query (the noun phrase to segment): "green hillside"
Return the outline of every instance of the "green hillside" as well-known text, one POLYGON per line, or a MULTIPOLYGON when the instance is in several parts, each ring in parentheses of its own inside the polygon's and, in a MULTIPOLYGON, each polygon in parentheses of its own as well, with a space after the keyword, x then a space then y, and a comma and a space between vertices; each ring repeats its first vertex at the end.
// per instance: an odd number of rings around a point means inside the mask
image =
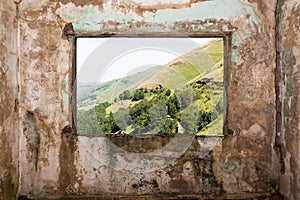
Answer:
POLYGON ((94 83, 84 84, 79 84, 79 88, 77 85, 77 110, 88 110, 92 108, 99 103, 108 101, 109 102, 113 101, 115 97, 119 95, 123 90, 128 89, 133 89, 137 87, 141 82, 150 77, 155 73, 160 70, 160 67, 154 67, 145 71, 126 77, 120 79, 116 79, 105 83, 99 84, 94 83), (85 85, 86 89, 81 90, 85 85))
POLYGON ((177 71, 187 78, 188 81, 200 75, 204 77, 207 73, 217 70, 218 66, 219 63, 223 63, 223 39, 217 39, 212 41, 211 41, 196 49, 170 63, 168 66, 172 67, 177 71), (182 63, 180 64, 175 64, 177 63, 182 63))
POLYGON ((202 135, 221 135, 223 124, 223 58, 224 56, 223 39, 214 39, 201 46, 161 67, 154 67, 142 72, 126 77, 101 84, 96 85, 92 84, 82 84, 78 86, 77 107, 77 128, 78 134, 126 133, 130 134, 169 134, 182 133, 202 135))

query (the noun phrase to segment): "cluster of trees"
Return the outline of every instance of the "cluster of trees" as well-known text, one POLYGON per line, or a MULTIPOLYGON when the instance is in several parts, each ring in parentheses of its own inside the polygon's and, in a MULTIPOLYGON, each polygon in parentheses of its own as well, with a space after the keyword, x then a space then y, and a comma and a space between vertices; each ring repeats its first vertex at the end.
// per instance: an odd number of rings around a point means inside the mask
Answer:
POLYGON ((111 133, 117 133, 123 131, 133 134, 140 134, 147 133, 167 135, 177 133, 179 123, 183 128, 185 133, 194 134, 204 128, 215 119, 223 111, 222 102, 220 101, 214 108, 205 110, 199 109, 198 100, 200 98, 206 98, 205 101, 209 103, 210 97, 207 88, 197 86, 171 92, 171 90, 163 88, 148 90, 144 88, 137 89, 132 91, 126 90, 121 93, 115 101, 131 100, 130 106, 127 108, 119 108, 116 113, 107 112, 108 108, 112 104, 107 102, 101 103, 95 106, 95 108, 84 112, 79 112, 77 117, 78 127, 77 133, 81 134, 102 133, 108 134, 111 133))
POLYGON ((116 102, 120 100, 127 100, 131 99, 133 101, 138 101, 142 99, 144 99, 145 95, 144 93, 146 93, 146 90, 142 89, 144 88, 139 88, 141 89, 134 90, 133 94, 131 95, 130 91, 128 90, 123 91, 118 97, 119 98, 115 98, 114 101, 116 102))
POLYGON ((171 95, 171 91, 168 89, 157 89, 149 90, 141 88, 141 89, 134 90, 131 96, 131 102, 139 101, 126 109, 122 108, 120 109, 114 114, 116 123, 120 126, 122 130, 126 130, 130 125, 132 129, 132 134, 152 133, 167 134, 172 134, 176 133, 178 125, 179 111, 179 103, 177 99, 174 95, 171 95), (145 93, 149 97, 145 99, 145 93))
POLYGON ((107 102, 101 103, 95 106, 95 108, 84 112, 83 111, 78 113, 78 128, 77 132, 80 134, 101 133, 117 133, 121 131, 126 131, 130 126, 132 130, 131 133, 134 134, 148 133, 171 134, 176 133, 178 125, 180 105, 178 100, 175 95, 171 95, 171 90, 167 89, 160 89, 148 90, 141 88, 133 91, 132 93, 128 90, 123 91, 118 97, 119 100, 129 100, 134 103, 127 108, 120 108, 117 112, 113 113, 111 112, 107 113, 107 108, 112 104, 107 102), (147 95, 147 100, 145 97, 147 95))
POLYGON ((145 98, 145 94, 148 93, 151 95, 155 94, 159 94, 164 92, 166 96, 170 96, 171 94, 171 90, 169 89, 160 88, 148 90, 147 88, 140 88, 135 90, 131 93, 129 90, 125 90, 116 98, 113 100, 116 102, 120 100, 127 100, 131 99, 133 101, 137 101, 141 100, 145 98))
POLYGON ((143 88, 137 90, 135 90, 133 94, 132 101, 137 101, 143 99, 145 98, 143 97, 145 97, 143 88))
POLYGON ((177 99, 174 95, 171 96, 170 90, 158 89, 158 90, 146 92, 151 94, 149 99, 144 99, 138 103, 129 108, 129 113, 131 118, 134 123, 132 124, 133 128, 133 133, 137 134, 144 133, 152 133, 167 134, 171 134, 176 133, 178 125, 179 115, 178 116, 179 110, 179 103, 177 99))

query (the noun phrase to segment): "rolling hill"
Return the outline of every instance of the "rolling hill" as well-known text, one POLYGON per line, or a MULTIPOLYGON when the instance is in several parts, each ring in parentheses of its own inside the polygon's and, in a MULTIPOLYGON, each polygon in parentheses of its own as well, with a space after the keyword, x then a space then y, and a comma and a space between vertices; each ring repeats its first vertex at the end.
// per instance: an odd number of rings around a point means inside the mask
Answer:
MULTIPOLYGON (((105 109, 107 115, 111 112, 116 112, 122 107, 116 107, 117 103, 117 99, 122 92, 126 90, 134 91, 140 88, 144 88, 158 84, 163 86, 163 88, 170 89, 173 93, 180 88, 189 86, 193 88, 198 97, 197 101, 201 112, 210 113, 212 120, 205 127, 198 131, 197 135, 220 135, 221 133, 223 118, 222 112, 215 117, 212 111, 221 102, 223 103, 223 76, 224 56, 223 39, 220 38, 212 40, 163 66, 152 67, 146 70, 123 78, 117 79, 101 84, 91 83, 85 84, 79 83, 77 87, 78 96, 77 97, 77 103, 78 117, 83 116, 83 113, 92 111, 96 105, 106 102, 110 102, 111 105, 105 109), (207 131, 208 128, 215 131, 207 131)), ((133 106, 138 103, 131 100, 124 101, 120 104, 133 106)), ((145 92, 145 99, 149 101, 154 97, 154 93, 145 92)))

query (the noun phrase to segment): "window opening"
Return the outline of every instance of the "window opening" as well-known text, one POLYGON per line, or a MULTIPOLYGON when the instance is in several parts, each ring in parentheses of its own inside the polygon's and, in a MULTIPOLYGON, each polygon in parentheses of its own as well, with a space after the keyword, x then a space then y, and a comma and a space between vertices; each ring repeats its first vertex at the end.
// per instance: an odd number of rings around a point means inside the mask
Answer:
POLYGON ((95 134, 130 134, 140 136, 159 134, 163 135, 188 134, 219 136, 223 135, 224 109, 224 37, 218 37, 179 37, 157 38, 145 37, 102 37, 97 38, 76 38, 76 107, 75 112, 76 118, 76 129, 78 135, 95 134))

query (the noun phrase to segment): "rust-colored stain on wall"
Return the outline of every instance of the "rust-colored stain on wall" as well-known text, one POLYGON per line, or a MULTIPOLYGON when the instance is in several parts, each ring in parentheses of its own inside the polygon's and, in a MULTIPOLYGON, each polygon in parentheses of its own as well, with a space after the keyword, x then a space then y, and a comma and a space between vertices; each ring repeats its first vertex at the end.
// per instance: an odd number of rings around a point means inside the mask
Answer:
MULTIPOLYGON (((102 195, 141 198, 214 198, 240 199, 251 198, 270 198, 279 191, 288 199, 300 199, 299 128, 299 83, 300 56, 299 15, 300 7, 297 0, 272 1, 253 0, 249 1, 229 0, 202 1, 198 0, 178 0, 174 1, 160 0, 143 1, 139 0, 115 0, 109 1, 99 0, 79 1, 52 0, 48 1, 23 1, 19 3, 11 1, 0 1, 0 142, 0 200, 14 199, 17 195, 37 199, 47 196, 53 197, 80 198, 84 196, 102 195), (227 91, 225 136, 218 139, 213 149, 205 156, 201 156, 201 147, 205 146, 205 141, 212 143, 211 139, 196 137, 185 153, 174 162, 159 170, 144 173, 142 165, 140 173, 113 169, 115 163, 111 162, 111 167, 101 163, 101 159, 107 162, 112 161, 113 152, 109 155, 104 153, 112 151, 107 144, 111 140, 126 150, 126 136, 114 137, 89 137, 72 135, 72 67, 75 37, 81 35, 95 35, 105 34, 179 34, 222 35, 227 37, 227 49, 226 87, 227 91), (102 157, 98 161, 94 155, 102 157)), ((153 146, 159 147, 169 140, 158 136, 153 142, 153 146)), ((123 163, 127 165, 138 163, 133 157, 123 163)), ((143 146, 143 142, 136 141, 136 148, 143 146)))

